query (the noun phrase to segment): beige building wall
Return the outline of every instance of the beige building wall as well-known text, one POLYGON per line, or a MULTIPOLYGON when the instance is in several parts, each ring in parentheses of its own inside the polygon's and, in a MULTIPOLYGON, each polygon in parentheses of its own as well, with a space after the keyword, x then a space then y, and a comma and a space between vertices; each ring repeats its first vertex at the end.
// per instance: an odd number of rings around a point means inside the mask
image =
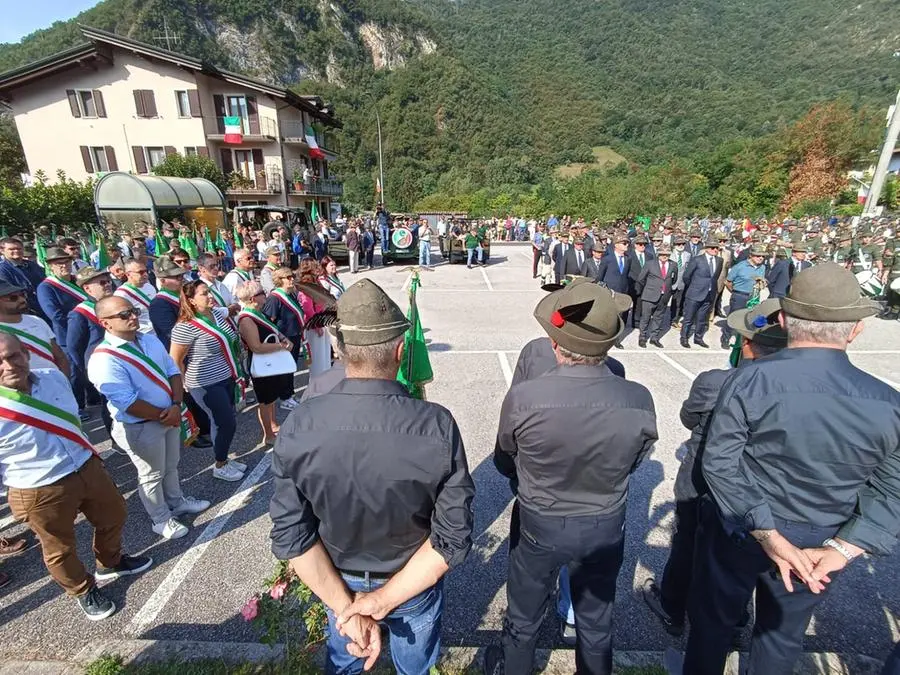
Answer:
POLYGON ((63 170, 70 179, 83 180, 88 177, 79 146, 113 147, 119 171, 136 171, 132 146, 153 147, 171 146, 183 154, 186 147, 206 146, 203 118, 179 118, 175 90, 197 89, 194 75, 173 66, 116 51, 113 66, 102 66, 96 70, 71 70, 16 91, 11 105, 31 175, 42 169, 54 182, 57 170, 63 170), (107 118, 77 118, 72 115, 66 90, 99 90, 102 95, 107 118), (133 90, 153 90, 158 116, 150 119, 138 117, 133 90))

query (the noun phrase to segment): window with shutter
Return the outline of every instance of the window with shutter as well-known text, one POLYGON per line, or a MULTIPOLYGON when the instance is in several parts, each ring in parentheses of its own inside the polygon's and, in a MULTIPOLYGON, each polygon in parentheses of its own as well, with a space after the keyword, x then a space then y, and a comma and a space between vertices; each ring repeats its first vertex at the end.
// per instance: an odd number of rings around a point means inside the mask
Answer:
POLYGON ((222 148, 220 154, 223 173, 227 176, 234 171, 234 164, 232 154, 232 150, 228 148, 222 148))
POLYGON ((82 157, 86 173, 92 173, 94 172, 90 149, 88 146, 80 146, 80 150, 82 157))
POLYGON ((147 165, 144 153, 144 148, 141 146, 132 146, 132 149, 136 172, 139 174, 147 174, 147 165))
POLYGON ((225 134, 224 118, 227 114, 223 95, 214 95, 213 97, 216 120, 218 134, 225 134))
POLYGON ((165 151, 165 155, 166 157, 177 154, 177 149, 173 146, 165 146, 164 151, 165 151))
POLYGON ((99 90, 94 90, 92 92, 97 115, 100 118, 106 118, 107 116, 104 101, 102 94, 99 90))
POLYGON ((151 171, 165 160, 166 156, 166 150, 162 147, 147 147, 146 149, 148 166, 151 171))
POLYGON ((189 111, 191 117, 198 118, 202 116, 199 93, 197 89, 187 90, 188 97, 189 111))
POLYGON ((260 122, 256 98, 252 96, 247 96, 246 99, 248 122, 249 122, 249 134, 254 135, 260 134, 260 122))
POLYGON ((263 154, 261 149, 254 149, 252 152, 253 165, 254 169, 256 185, 257 188, 262 190, 266 189, 267 184, 266 173, 264 163, 263 154))
POLYGON ((142 118, 146 116, 144 106, 142 92, 141 90, 133 90, 133 94, 135 103, 136 113, 137 117, 142 118))
POLYGON ((109 172, 109 165, 107 159, 106 151, 105 147, 91 147, 90 150, 95 173, 96 172, 109 172))
POLYGON ((209 151, 207 147, 205 146, 198 146, 196 149, 198 155, 204 157, 209 157, 209 151))
POLYGON ((155 96, 153 90, 142 90, 142 97, 145 116, 149 118, 154 118, 158 116, 155 100, 155 96))
POLYGON ((105 146, 105 153, 109 171, 118 171, 118 167, 114 148, 111 146, 105 146))
POLYGON ((189 102, 188 92, 184 90, 175 91, 177 113, 179 118, 187 118, 191 117, 191 114, 189 102))
POLYGON ((66 93, 70 107, 71 112, 73 117, 80 118, 81 114, 76 93, 75 90, 67 90, 66 93))

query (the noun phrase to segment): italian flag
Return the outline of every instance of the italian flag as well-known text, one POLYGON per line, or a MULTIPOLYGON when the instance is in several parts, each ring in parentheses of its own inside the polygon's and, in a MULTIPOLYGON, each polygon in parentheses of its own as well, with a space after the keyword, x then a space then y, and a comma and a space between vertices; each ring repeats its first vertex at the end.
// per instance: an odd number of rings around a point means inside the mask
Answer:
POLYGON ((240 116, 230 116, 223 119, 225 130, 224 143, 241 144, 243 138, 241 120, 240 116))
POLYGON ((326 156, 319 147, 317 143, 314 130, 311 126, 307 125, 305 131, 305 138, 310 150, 309 151, 310 156, 314 159, 322 159, 326 156))

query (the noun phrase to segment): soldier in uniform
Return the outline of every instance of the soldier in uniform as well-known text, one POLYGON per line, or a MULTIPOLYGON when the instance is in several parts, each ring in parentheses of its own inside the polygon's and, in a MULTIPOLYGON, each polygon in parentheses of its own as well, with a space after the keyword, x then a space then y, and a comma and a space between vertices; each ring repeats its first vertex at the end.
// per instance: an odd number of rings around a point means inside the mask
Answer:
POLYGON ((853 255, 852 236, 849 231, 840 231, 836 237, 837 243, 830 255, 830 260, 835 263, 850 269, 853 263, 853 255))
POLYGON ((852 365, 845 349, 863 330, 863 319, 875 313, 875 305, 862 297, 853 273, 827 261, 795 276, 789 295, 782 299, 780 320, 788 333, 788 348, 737 370, 722 388, 707 436, 701 467, 713 501, 704 505, 694 575, 705 582, 692 588, 687 608, 691 626, 683 671, 695 675, 721 675, 734 632, 755 589, 755 627, 750 652, 749 672, 776 675, 792 673, 810 618, 834 580, 831 576, 864 553, 887 554, 895 544, 900 527, 900 415, 900 392, 852 365))
POLYGON ((854 248, 853 255, 853 271, 858 272, 870 269, 877 272, 880 279, 883 271, 882 247, 874 243, 873 238, 873 231, 868 227, 862 227, 858 233, 858 240, 854 248))
POLYGON ((887 307, 883 318, 890 319, 900 319, 900 289, 896 290, 891 288, 891 284, 900 284, 900 248, 900 237, 893 237, 886 242, 883 259, 884 270, 883 279, 887 301, 887 307))
POLYGON ((300 403, 281 426, 272 461, 275 489, 270 508, 273 550, 328 607, 327 673, 359 672, 362 656, 370 667, 380 648, 379 621, 387 624, 393 658, 399 673, 426 673, 439 657, 444 573, 463 562, 471 547, 473 486, 458 426, 450 413, 440 405, 412 398, 396 378, 401 361, 404 334, 410 325, 401 309, 375 283, 364 279, 349 287, 337 303, 336 344, 347 374, 331 391, 300 403))
POLYGON ((532 672, 536 639, 560 568, 568 564, 573 603, 577 622, 576 665, 578 671, 607 675, 612 669, 611 631, 616 580, 623 557, 625 510, 629 477, 657 439, 655 410, 649 391, 641 385, 616 377, 605 364, 606 355, 625 328, 619 309, 609 291, 591 283, 574 283, 543 298, 533 313, 551 340, 557 363, 550 371, 511 387, 503 402, 496 448, 514 461, 519 484, 517 499, 520 508, 521 536, 510 552, 506 610, 501 647, 493 645, 485 652, 485 673, 518 675, 532 672))
MULTIPOLYGON (((707 491, 700 469, 709 423, 722 387, 734 370, 729 368, 708 370, 697 376, 680 411, 680 420, 692 434, 686 445, 686 451, 675 480, 675 525, 669 554, 660 584, 651 577, 645 580, 643 587, 643 597, 649 607, 660 620, 668 633, 679 637, 683 632, 689 591, 691 584, 698 524, 700 499, 707 491)), ((741 359, 739 368, 784 348, 787 343, 787 335, 779 323, 780 304, 777 299, 769 299, 749 309, 740 309, 730 313, 727 320, 730 328, 741 336, 741 359)))

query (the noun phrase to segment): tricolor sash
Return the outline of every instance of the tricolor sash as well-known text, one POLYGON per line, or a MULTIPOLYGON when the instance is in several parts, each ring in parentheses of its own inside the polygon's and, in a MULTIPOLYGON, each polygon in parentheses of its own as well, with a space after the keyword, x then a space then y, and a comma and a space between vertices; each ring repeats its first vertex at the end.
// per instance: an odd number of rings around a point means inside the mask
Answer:
POLYGON ((252 272, 236 269, 232 271, 234 271, 244 282, 248 282, 253 280, 252 272))
POLYGON ((267 262, 265 266, 267 268, 271 270, 272 271, 279 269, 279 266, 270 262, 267 262))
POLYGON ((96 301, 92 300, 86 300, 75 307, 73 311, 77 312, 93 323, 99 326, 102 325, 99 319, 97 318, 95 308, 96 301))
POLYGON ((130 284, 125 283, 114 293, 121 297, 125 297, 135 305, 138 305, 148 310, 151 300, 142 290, 130 284))
POLYGON ((161 297, 165 300, 177 307, 180 307, 180 296, 171 291, 163 289, 158 292, 157 297, 161 297))
POLYGON ((227 308, 228 306, 225 302, 223 297, 220 292, 216 289, 212 283, 208 283, 204 282, 207 286, 211 295, 219 307, 223 307, 227 308))
POLYGON ((342 294, 346 290, 344 286, 337 277, 327 276, 323 276, 318 278, 320 283, 328 292, 333 294, 333 290, 337 290, 342 294))
MULTIPOLYGON (((173 392, 167 376, 160 366, 140 351, 129 344, 115 346, 104 340, 94 351, 94 354, 100 353, 107 354, 132 366, 143 376, 153 384, 161 388, 172 400, 173 392)), ((190 445, 198 434, 198 427, 192 415, 183 401, 180 408, 181 416, 180 432, 182 441, 186 445, 190 445)))
POLYGON ((54 435, 62 437, 81 446, 94 454, 98 454, 82 430, 78 418, 68 412, 50 404, 23 393, 10 388, 0 386, 0 418, 35 427, 54 435))
POLYGON ((4 332, 17 338, 29 352, 50 362, 56 364, 51 345, 43 340, 22 330, 13 327, 6 324, 0 324, 0 331, 4 332))
POLYGON ((45 281, 49 284, 66 293, 76 298, 79 302, 87 300, 91 297, 79 287, 73 283, 52 275, 46 277, 45 281))
POLYGON ((305 315, 299 301, 284 289, 277 288, 272 291, 272 295, 275 297, 294 314, 298 321, 301 331, 305 323, 305 315))
POLYGON ((215 321, 203 315, 198 314, 195 318, 188 323, 202 332, 214 338, 219 344, 228 364, 231 375, 239 385, 243 394, 244 382, 243 370, 240 364, 239 345, 236 339, 232 339, 215 321))
POLYGON ((248 307, 241 310, 237 316, 238 321, 243 318, 249 318, 259 325, 267 328, 273 332, 277 336, 282 336, 278 328, 270 319, 254 308, 248 307))

